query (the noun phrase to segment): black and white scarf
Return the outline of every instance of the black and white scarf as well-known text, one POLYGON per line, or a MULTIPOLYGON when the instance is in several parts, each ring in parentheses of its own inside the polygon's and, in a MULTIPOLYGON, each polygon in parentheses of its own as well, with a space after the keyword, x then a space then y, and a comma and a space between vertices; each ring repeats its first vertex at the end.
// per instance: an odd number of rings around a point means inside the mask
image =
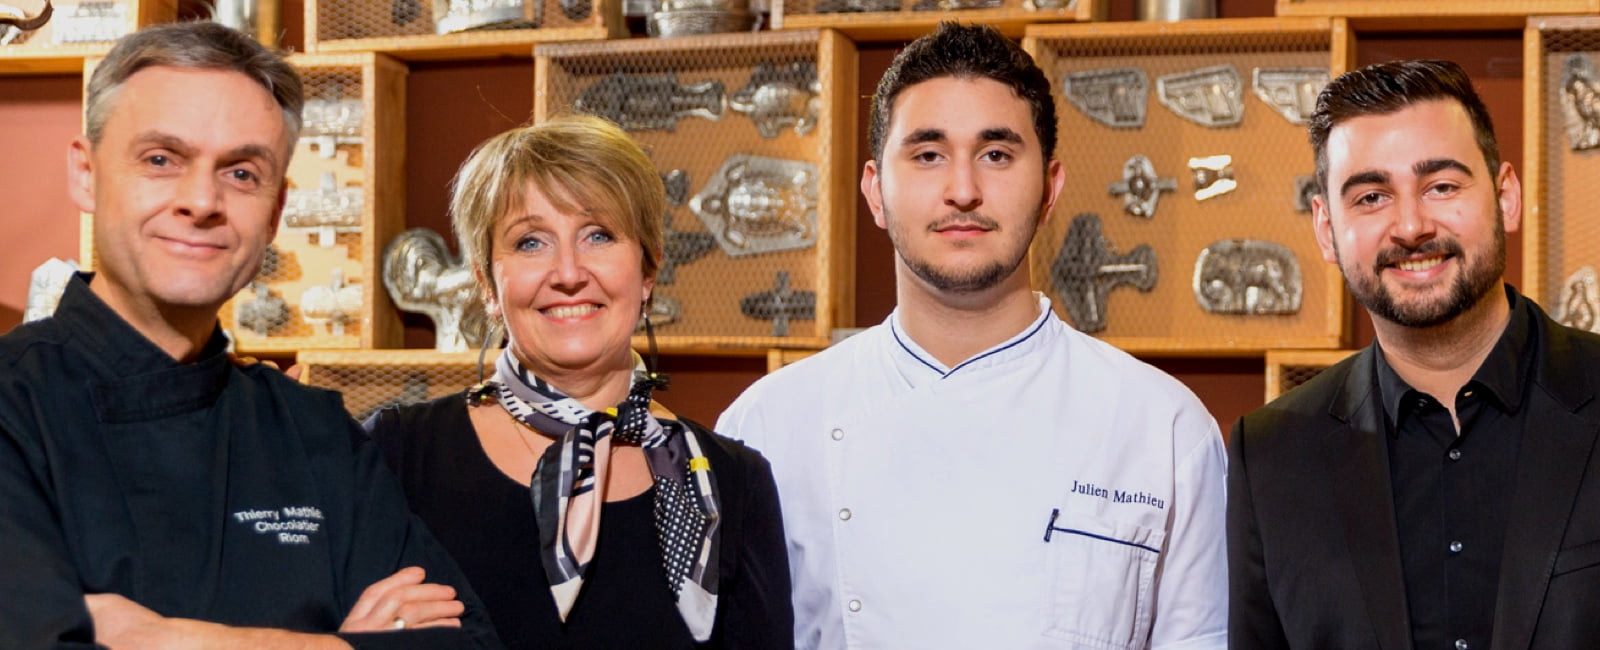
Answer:
POLYGON ((530 489, 541 538, 541 557, 561 619, 565 622, 583 584, 583 575, 596 551, 613 439, 642 447, 654 484, 654 518, 668 587, 692 636, 703 643, 711 637, 717 605, 719 534, 719 510, 711 468, 695 436, 676 420, 658 420, 650 412, 652 390, 665 382, 660 376, 648 371, 636 353, 631 392, 618 407, 594 412, 524 368, 508 347, 497 360, 495 374, 485 387, 512 416, 535 431, 556 438, 537 462, 530 489))

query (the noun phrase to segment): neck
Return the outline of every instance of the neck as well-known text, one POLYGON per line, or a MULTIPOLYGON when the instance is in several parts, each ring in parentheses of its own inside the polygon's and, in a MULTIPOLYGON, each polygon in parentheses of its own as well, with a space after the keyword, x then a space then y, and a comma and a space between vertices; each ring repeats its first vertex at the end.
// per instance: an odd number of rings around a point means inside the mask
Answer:
POLYGON ((590 409, 599 410, 615 407, 626 398, 632 386, 633 360, 631 354, 627 354, 619 361, 610 361, 590 367, 569 369, 543 367, 528 363, 524 355, 518 354, 522 363, 538 377, 590 409))
POLYGON ((189 363, 196 360, 200 352, 209 340, 217 322, 217 309, 221 306, 201 307, 183 307, 158 304, 148 296, 130 295, 107 279, 97 277, 90 285, 91 291, 132 327, 179 363, 189 363))
POLYGON ((1412 328, 1374 317, 1373 322, 1376 336, 1386 360, 1399 376, 1414 388, 1432 396, 1454 413, 1454 399, 1459 390, 1469 381, 1496 345, 1510 319, 1509 303, 1503 288, 1498 285, 1473 307, 1450 321, 1428 328, 1412 328))
POLYGON ((911 339, 948 368, 952 368, 964 361, 1016 335, 1039 317, 1039 305, 1028 284, 1026 268, 1022 267, 995 286, 980 292, 950 294, 930 287, 902 264, 897 263, 897 306, 900 326, 911 339))

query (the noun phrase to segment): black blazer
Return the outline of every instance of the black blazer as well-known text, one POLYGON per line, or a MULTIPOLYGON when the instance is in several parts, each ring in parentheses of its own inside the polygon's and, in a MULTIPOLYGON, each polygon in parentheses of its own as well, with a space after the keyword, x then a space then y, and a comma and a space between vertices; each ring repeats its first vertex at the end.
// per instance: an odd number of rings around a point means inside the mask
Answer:
MULTIPOLYGON (((1402 575, 1382 411, 1374 370, 1376 343, 1237 422, 1231 434, 1227 526, 1230 573, 1230 635, 1232 648, 1411 649, 1411 635, 1402 575)), ((1558 325, 1528 299, 1517 308, 1532 310, 1531 330, 1540 338, 1543 357, 1536 365, 1525 407, 1529 409, 1515 472, 1498 590, 1492 644, 1494 650, 1533 648, 1600 648, 1600 460, 1595 457, 1600 421, 1600 337, 1558 325)))

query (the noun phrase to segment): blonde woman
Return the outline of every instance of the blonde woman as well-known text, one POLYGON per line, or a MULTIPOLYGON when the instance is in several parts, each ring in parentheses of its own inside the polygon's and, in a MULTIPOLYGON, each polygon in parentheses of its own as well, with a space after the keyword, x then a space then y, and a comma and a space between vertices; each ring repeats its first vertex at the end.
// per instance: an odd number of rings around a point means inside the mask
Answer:
POLYGON ((474 389, 422 404, 383 410, 366 424, 405 486, 411 506, 459 562, 510 648, 784 648, 793 646, 789 578, 778 498, 768 464, 757 452, 667 411, 650 397, 664 382, 630 347, 631 336, 649 299, 661 257, 666 199, 660 177, 641 149, 616 126, 593 117, 567 117, 505 132, 485 142, 464 163, 455 180, 451 206, 454 230, 478 280, 490 320, 504 330, 507 342, 488 381, 474 389))

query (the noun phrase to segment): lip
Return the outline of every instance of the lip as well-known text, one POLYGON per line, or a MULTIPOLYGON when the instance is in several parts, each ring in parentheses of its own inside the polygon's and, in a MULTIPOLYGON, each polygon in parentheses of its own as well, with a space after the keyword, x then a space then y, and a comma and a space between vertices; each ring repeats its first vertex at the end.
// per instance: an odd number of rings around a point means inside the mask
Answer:
POLYGON ((604 305, 588 301, 571 301, 573 302, 554 303, 541 306, 535 309, 545 318, 560 323, 576 323, 591 320, 599 316, 605 309, 604 305), (585 308, 590 308, 589 311, 581 311, 585 308))
POLYGON ((1411 255, 1386 263, 1383 267, 1384 271, 1406 281, 1420 282, 1429 280, 1442 274, 1450 262, 1456 256, 1445 252, 1411 255), (1423 264, 1422 268, 1414 268, 1417 263, 1423 264), (1415 266, 1409 269, 1403 266, 1415 266))
POLYGON ((942 236, 956 238, 968 238, 979 237, 992 231, 980 225, 971 223, 957 223, 943 226, 933 229, 933 232, 942 236))
POLYGON ((197 257, 208 257, 218 254, 227 248, 223 245, 202 241, 198 241, 176 237, 159 236, 155 238, 171 251, 182 256, 197 257))

